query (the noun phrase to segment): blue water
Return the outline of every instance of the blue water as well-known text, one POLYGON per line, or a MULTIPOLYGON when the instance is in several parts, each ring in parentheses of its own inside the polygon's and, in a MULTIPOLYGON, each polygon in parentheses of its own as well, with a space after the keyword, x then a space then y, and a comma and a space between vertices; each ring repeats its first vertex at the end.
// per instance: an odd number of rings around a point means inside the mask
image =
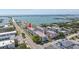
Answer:
POLYGON ((49 16, 45 15, 39 15, 37 16, 26 16, 14 17, 14 19, 19 20, 25 20, 30 23, 39 25, 40 24, 47 24, 54 23, 67 22, 72 21, 67 19, 62 19, 60 18, 65 18, 65 16, 57 16, 47 15, 49 16), (59 18, 61 19, 56 19, 59 18))
MULTIPOLYGON (((47 24, 54 23, 67 22, 72 21, 64 18, 69 17, 67 16, 60 16, 48 15, 27 15, 25 16, 13 16, 14 19, 18 21, 23 20, 25 20, 30 23, 38 25, 41 24, 47 24)), ((0 19, 6 19, 4 22, 4 23, 9 21, 7 20, 10 18, 6 17, 0 17, 0 19)), ((72 15, 71 17, 73 17, 72 15)))

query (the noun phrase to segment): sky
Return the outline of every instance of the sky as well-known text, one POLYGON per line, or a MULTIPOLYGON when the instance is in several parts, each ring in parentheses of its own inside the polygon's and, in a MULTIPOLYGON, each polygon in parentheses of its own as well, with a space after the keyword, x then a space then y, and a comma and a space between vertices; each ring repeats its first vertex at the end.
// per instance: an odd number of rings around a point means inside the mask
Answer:
POLYGON ((45 15, 50 14, 79 14, 79 9, 0 9, 0 15, 40 15, 40 14, 42 15, 45 14, 43 15, 47 14, 45 15))

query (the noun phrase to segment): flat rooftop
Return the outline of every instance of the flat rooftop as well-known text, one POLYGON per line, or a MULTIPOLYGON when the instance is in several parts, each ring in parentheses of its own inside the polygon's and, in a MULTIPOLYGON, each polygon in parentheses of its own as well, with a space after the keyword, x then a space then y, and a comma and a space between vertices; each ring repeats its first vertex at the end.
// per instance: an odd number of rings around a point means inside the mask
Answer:
POLYGON ((16 29, 12 28, 0 28, 0 33, 7 32, 14 31, 16 29))
POLYGON ((7 32, 14 31, 16 29, 11 25, 12 26, 7 26, 7 25, 3 27, 0 27, 0 33, 7 32))
POLYGON ((7 45, 14 44, 14 40, 6 40, 4 41, 0 41, 0 47, 6 46, 7 45))

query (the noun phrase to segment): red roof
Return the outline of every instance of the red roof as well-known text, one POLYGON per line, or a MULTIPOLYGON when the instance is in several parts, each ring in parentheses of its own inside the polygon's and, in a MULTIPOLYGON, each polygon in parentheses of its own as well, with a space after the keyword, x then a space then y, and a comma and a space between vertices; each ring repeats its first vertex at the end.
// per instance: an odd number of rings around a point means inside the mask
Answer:
POLYGON ((28 28, 32 28, 32 24, 30 22, 28 25, 28 28))

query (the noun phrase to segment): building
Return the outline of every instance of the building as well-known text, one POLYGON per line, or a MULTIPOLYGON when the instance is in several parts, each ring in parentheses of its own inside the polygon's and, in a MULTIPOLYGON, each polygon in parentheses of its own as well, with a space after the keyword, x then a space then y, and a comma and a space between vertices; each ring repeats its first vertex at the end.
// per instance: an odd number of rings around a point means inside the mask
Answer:
POLYGON ((47 30, 47 34, 51 39, 57 37, 57 33, 55 31, 47 30))
POLYGON ((79 42, 73 40, 61 39, 56 41, 55 41, 50 44, 50 45, 44 48, 48 49, 79 49, 79 42))
POLYGON ((30 26, 29 28, 28 26, 28 32, 32 35, 37 35, 42 39, 40 40, 44 41, 48 40, 48 36, 44 34, 44 32, 43 28, 42 28, 38 26, 35 28, 34 28, 30 26))
POLYGON ((14 27, 12 26, 14 25, 7 24, 0 27, 0 48, 15 48, 15 42, 14 42, 16 31, 14 27))
POLYGON ((41 39, 43 41, 48 41, 48 37, 45 33, 45 31, 42 27, 38 26, 37 25, 34 31, 33 30, 34 35, 38 35, 41 39))
POLYGON ((56 26, 52 26, 51 29, 56 32, 58 33, 61 29, 60 27, 56 26))
POLYGON ((38 26, 37 25, 35 30, 37 30, 44 33, 44 29, 42 27, 38 26))
POLYGON ((32 35, 34 35, 34 31, 36 29, 32 27, 30 28, 29 26, 27 32, 32 35))
POLYGON ((41 39, 43 41, 47 41, 48 40, 48 36, 46 35, 42 32, 38 30, 35 30, 34 33, 34 35, 38 35, 41 39))

